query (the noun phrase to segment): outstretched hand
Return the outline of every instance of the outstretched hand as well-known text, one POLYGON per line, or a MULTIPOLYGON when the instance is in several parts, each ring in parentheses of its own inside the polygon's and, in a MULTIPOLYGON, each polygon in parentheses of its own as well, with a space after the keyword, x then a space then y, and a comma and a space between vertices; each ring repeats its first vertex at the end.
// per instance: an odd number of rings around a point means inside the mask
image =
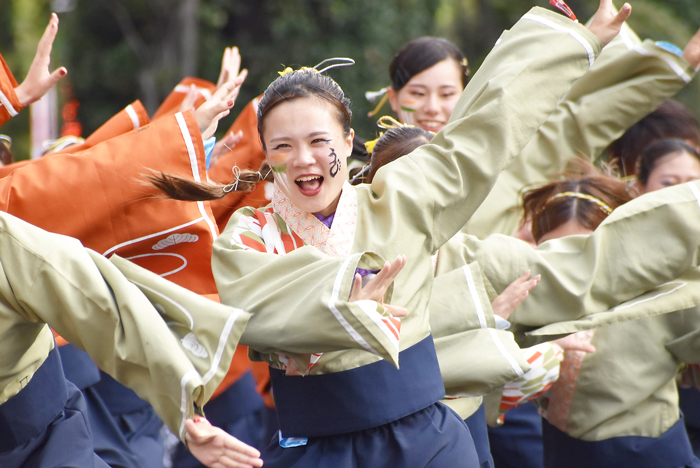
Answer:
POLYGON ((217 89, 227 82, 237 77, 244 76, 249 72, 245 69, 241 71, 240 69, 241 61, 241 57, 238 48, 234 46, 231 48, 227 47, 224 52, 222 60, 220 75, 216 84, 217 89))
POLYGON ((399 255, 393 263, 386 262, 380 272, 363 287, 361 275, 356 274, 354 280, 352 291, 349 298, 349 302, 353 302, 361 300, 371 300, 382 304, 391 315, 397 317, 403 317, 408 315, 408 310, 404 308, 388 304, 384 304, 383 299, 386 292, 405 265, 407 258, 403 255, 399 255))
POLYGON ((14 90, 21 105, 26 106, 38 100, 45 94, 59 81, 66 76, 67 72, 66 68, 61 67, 53 72, 49 72, 50 59, 53 43, 57 33, 59 20, 56 14, 52 13, 49 23, 37 47, 37 51, 25 80, 14 90))
POLYGON ((195 112, 195 117, 202 136, 205 140, 211 137, 216 130, 219 120, 229 114, 230 110, 233 106, 240 90, 240 87, 245 79, 245 75, 243 74, 219 87, 211 98, 200 106, 195 112))
POLYGON ((513 282, 500 294, 496 297, 492 303, 492 307, 494 314, 499 316, 507 320, 512 313, 527 297, 530 291, 539 283, 542 276, 538 275, 529 281, 530 271, 528 270, 520 277, 513 282))
POLYGON ((599 8, 589 26, 588 29, 599 38, 604 46, 611 42, 619 33, 624 23, 629 17, 632 11, 631 6, 626 2, 617 13, 611 0, 600 0, 599 8))
POLYGON ((186 420, 186 437, 188 449, 201 463, 212 468, 254 468, 261 467, 263 463, 258 450, 245 444, 219 428, 212 426, 205 419, 199 418, 194 420, 190 419, 186 420))

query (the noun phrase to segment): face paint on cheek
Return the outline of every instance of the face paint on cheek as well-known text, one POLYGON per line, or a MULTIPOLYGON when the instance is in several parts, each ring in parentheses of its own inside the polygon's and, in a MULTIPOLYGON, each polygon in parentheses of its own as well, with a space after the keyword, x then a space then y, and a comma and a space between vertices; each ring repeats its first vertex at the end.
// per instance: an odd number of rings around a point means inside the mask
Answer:
POLYGON ((330 173, 331 177, 335 177, 338 173, 340 170, 342 166, 342 162, 341 161, 337 156, 334 149, 330 148, 331 152, 328 157, 333 159, 332 160, 329 164, 330 164, 330 173))
POLYGON ((286 162, 287 156, 283 154, 278 154, 276 155, 268 156, 268 161, 273 172, 278 174, 282 173, 286 171, 287 166, 286 162))
POLYGON ((403 123, 409 125, 414 125, 415 123, 414 115, 416 110, 409 105, 414 104, 413 101, 408 102, 403 100, 400 104, 400 109, 398 114, 399 116, 399 120, 403 123))

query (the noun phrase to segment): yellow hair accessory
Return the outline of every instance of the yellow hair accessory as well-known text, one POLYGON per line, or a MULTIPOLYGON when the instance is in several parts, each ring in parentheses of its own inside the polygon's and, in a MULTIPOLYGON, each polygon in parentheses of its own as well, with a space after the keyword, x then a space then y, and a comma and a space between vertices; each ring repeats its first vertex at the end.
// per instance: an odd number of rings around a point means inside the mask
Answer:
POLYGON ((279 76, 283 76, 294 71, 291 67, 287 67, 283 70, 278 72, 279 76))
POLYGON ((388 115, 386 115, 381 117, 377 120, 377 124, 380 128, 389 129, 397 128, 402 127, 414 127, 414 125, 406 124, 403 123, 388 115))
MULTIPOLYGON (((297 70, 296 71, 304 71, 309 70, 320 73, 324 73, 324 72, 337 67, 349 66, 355 64, 354 60, 350 58, 337 57, 333 58, 326 59, 319 63, 313 67, 302 67, 297 70), (320 70, 317 68, 322 65, 329 62, 336 62, 320 70)), ((285 67, 287 68, 277 73, 282 76, 294 71, 291 67, 285 67)))
POLYGON ((376 144, 379 139, 383 135, 383 131, 382 133, 380 133, 379 137, 375 139, 370 141, 366 141, 364 145, 368 153, 372 153, 374 148, 376 144))
POLYGON ((591 195, 578 192, 565 191, 567 192, 562 192, 555 195, 549 200, 552 200, 558 198, 569 197, 591 201, 598 206, 607 214, 611 214, 613 210, 605 203, 599 199, 591 195))
MULTIPOLYGON (((381 128, 388 130, 395 128, 404 127, 413 127, 413 125, 405 124, 400 122, 391 116, 386 115, 381 117, 377 120, 377 125, 381 128)), ((372 153, 375 146, 377 142, 384 134, 382 131, 377 138, 373 140, 365 142, 365 147, 368 153, 372 153)))

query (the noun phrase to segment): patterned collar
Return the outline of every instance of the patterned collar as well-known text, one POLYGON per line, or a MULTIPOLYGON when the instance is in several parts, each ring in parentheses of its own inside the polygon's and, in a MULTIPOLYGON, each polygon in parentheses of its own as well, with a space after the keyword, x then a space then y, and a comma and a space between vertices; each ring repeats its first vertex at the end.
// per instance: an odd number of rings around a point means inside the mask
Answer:
POLYGON ((276 185, 272 201, 273 209, 300 238, 308 245, 312 245, 331 257, 345 257, 350 255, 354 239, 357 220, 357 194, 355 188, 346 181, 343 186, 341 195, 332 225, 328 228, 311 213, 300 211, 276 185))

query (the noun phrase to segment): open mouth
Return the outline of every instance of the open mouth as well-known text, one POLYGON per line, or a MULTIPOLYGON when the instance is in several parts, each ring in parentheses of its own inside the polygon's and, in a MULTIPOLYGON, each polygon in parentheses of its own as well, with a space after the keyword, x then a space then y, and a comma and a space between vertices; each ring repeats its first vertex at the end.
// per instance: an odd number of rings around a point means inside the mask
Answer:
POLYGON ((301 193, 306 196, 313 196, 319 193, 321 189, 324 179, 321 175, 308 175, 299 177, 294 181, 299 188, 301 193))

